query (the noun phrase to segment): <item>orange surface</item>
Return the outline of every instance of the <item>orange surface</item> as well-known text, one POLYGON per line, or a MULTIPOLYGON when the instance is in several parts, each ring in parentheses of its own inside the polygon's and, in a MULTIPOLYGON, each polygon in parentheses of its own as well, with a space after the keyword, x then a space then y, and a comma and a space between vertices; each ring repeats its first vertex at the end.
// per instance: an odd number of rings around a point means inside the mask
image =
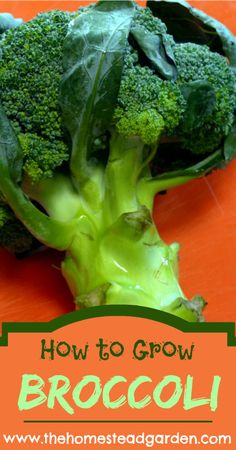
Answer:
MULTIPOLYGON (((236 161, 223 171, 218 171, 206 178, 192 182, 185 186, 173 190, 163 197, 157 197, 154 213, 160 234, 166 242, 177 241, 181 243, 180 264, 180 277, 182 287, 186 294, 190 298, 197 293, 201 293, 208 302, 205 316, 208 321, 236 321, 236 275, 235 271, 236 251, 236 161)), ((73 303, 66 285, 60 274, 60 255, 53 251, 48 251, 35 255, 28 260, 19 261, 4 251, 0 251, 0 321, 46 321, 73 310, 73 303)), ((36 12, 50 9, 59 8, 73 10, 83 2, 13 1, 0 2, 0 10, 12 12, 15 16, 30 19, 36 12)), ((191 3, 223 22, 236 34, 236 1, 199 1, 191 3)))
MULTIPOLYGON (((236 346, 226 347, 226 336, 221 333, 184 333, 167 325, 143 318, 126 316, 93 318, 70 324, 49 334, 45 330, 40 333, 10 333, 8 347, 0 347, 1 367, 1 376, 0 391, 2 413, 0 429, 5 435, 24 434, 41 435, 43 441, 44 433, 51 433, 56 436, 68 433, 73 435, 142 434, 159 435, 159 442, 162 435, 173 435, 177 433, 197 436, 199 441, 202 434, 207 436, 231 435, 233 443, 236 438, 235 415, 236 390, 234 386, 234 374, 232 370, 232 362, 236 352, 236 346), (87 402, 94 389, 94 383, 90 382, 72 397, 72 392, 82 379, 92 375, 100 378, 102 387, 108 391, 110 383, 118 376, 124 377, 122 382, 117 382, 111 389, 110 400, 121 404, 116 408, 105 407, 98 387, 94 395, 95 399, 93 408, 81 408, 77 400, 87 402), (33 396, 27 395, 28 410, 24 409, 21 385, 25 374, 41 377, 45 384, 42 389, 46 396, 38 406, 34 407, 28 402, 37 399, 38 393, 33 396), (55 385, 55 376, 59 376, 59 389, 63 388, 66 377, 70 384, 68 391, 61 402, 56 400, 49 408, 45 401, 55 385), (103 353, 108 352, 112 341, 117 343, 111 348, 119 354, 122 345, 124 350, 121 356, 109 356, 108 360, 100 359, 97 345, 101 337, 106 347, 103 353), (213 383, 221 378, 213 412, 205 399, 210 399, 213 383), (135 402, 142 402, 139 409, 131 404, 133 396, 126 393, 134 381, 140 383, 134 395, 135 402), (69 420, 85 421, 82 423, 23 423, 29 420, 65 421, 69 420), (161 397, 152 394, 157 386, 169 377, 167 387, 161 390, 161 397), (72 345, 77 355, 80 348, 87 358, 74 360, 72 345), (150 349, 154 339, 160 350, 151 357, 150 349), (102 421, 133 421, 130 423, 84 423, 97 420, 102 421), (54 360, 50 359, 50 353, 41 350, 50 347, 52 341, 54 350, 54 360), (167 423, 173 421, 212 421, 212 423, 167 423), (192 376, 193 392, 184 398, 184 392, 190 392, 189 385, 192 376), (187 351, 193 358, 179 358, 187 351), (71 416, 65 409, 66 405, 73 409, 71 416), (141 352, 146 352, 146 357, 140 361, 141 352), (189 403, 188 397, 194 399, 195 405, 189 403), (145 377, 141 384, 141 376, 149 377, 149 383, 145 377), (201 399, 201 404, 196 405, 196 399, 201 399), (145 346, 141 345, 140 339, 146 342, 145 346), (9 369, 14 361, 14 371, 9 369), (150 423, 160 419, 162 423, 150 423), (134 421, 148 421, 141 424, 134 421), (173 356, 173 348, 178 349, 173 356), (121 395, 125 401, 122 405, 121 395), (19 410, 17 406, 20 396, 19 410), (149 404, 144 405, 150 399, 149 404)), ((163 445, 140 445, 140 439, 138 444, 130 445, 107 444, 102 447, 110 450, 150 448, 154 449, 162 448, 170 450, 195 449, 202 450, 211 449, 212 445, 163 445)), ((78 447, 70 441, 63 447, 63 441, 56 443, 54 439, 42 449, 61 448, 71 449, 78 448, 100 449, 100 445, 78 442, 78 447)), ((40 446, 28 441, 22 446, 16 443, 10 446, 1 442, 1 450, 38 449, 40 446)), ((233 445, 214 445, 214 450, 231 449, 233 445)), ((32 379, 31 388, 35 384, 32 379)), ((108 395, 103 396, 108 400, 108 395)))

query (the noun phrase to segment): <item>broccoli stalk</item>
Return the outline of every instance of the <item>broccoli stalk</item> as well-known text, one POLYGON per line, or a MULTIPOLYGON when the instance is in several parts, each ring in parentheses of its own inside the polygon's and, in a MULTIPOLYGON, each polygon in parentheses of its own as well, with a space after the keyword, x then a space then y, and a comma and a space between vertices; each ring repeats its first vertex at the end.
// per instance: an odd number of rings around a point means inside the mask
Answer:
POLYGON ((50 12, 37 17, 29 23, 7 32, 0 43, 3 63, 0 75, 1 94, 0 123, 1 150, 0 155, 0 189, 4 202, 8 204, 18 219, 34 237, 48 247, 66 251, 62 272, 79 308, 105 304, 135 304, 164 310, 190 321, 202 320, 203 299, 197 296, 191 301, 187 300, 178 283, 178 243, 166 245, 159 235, 152 218, 153 199, 155 194, 202 176, 225 164, 235 156, 234 106, 236 97, 234 72, 224 57, 213 53, 210 48, 205 48, 199 78, 186 79, 185 70, 199 44, 193 43, 190 49, 176 43, 161 20, 155 17, 155 10, 139 8, 133 1, 100 1, 95 5, 83 9, 69 18, 68 13, 50 12), (201 128, 202 153, 194 149, 190 151, 192 132, 197 133, 201 128), (17 69, 21 76, 17 82, 13 75, 17 69), (25 80, 24 73, 31 69, 29 78, 25 80), (220 117, 225 117, 222 127, 220 117), (219 81, 224 74, 224 83, 219 81), (43 49, 42 42, 48 44, 43 49))
POLYGON ((110 156, 104 176, 105 188, 102 212, 102 216, 94 221, 94 214, 89 219, 89 212, 81 223, 82 228, 72 244, 67 257, 62 266, 63 273, 69 284, 76 298, 76 302, 80 307, 103 304, 132 304, 143 305, 169 311, 188 320, 195 320, 200 317, 202 301, 191 303, 186 302, 178 282, 178 244, 166 245, 161 239, 153 222, 150 209, 138 200, 137 181, 139 171, 142 167, 142 144, 135 139, 128 141, 118 136, 114 136, 112 140, 110 156), (141 152, 137 158, 137 147, 141 152))
MULTIPOLYGON (((166 245, 160 238, 151 217, 151 210, 139 201, 137 188, 139 173, 143 168, 143 143, 137 138, 126 139, 115 133, 112 138, 109 160, 103 173, 103 179, 96 183, 97 195, 90 197, 87 184, 78 191, 69 178, 62 175, 28 186, 28 192, 32 198, 41 204, 49 216, 41 212, 28 200, 23 191, 10 180, 5 184, 1 182, 1 187, 14 209, 16 214, 34 236, 46 245, 60 250, 66 249, 67 253, 62 266, 62 272, 74 296, 76 304, 79 308, 103 304, 138 304, 165 310, 191 321, 201 319, 201 310, 204 303, 202 299, 195 299, 192 303, 186 300, 178 283, 178 244, 166 245), (101 197, 101 205, 97 202, 101 197)), ((96 179, 96 168, 90 168, 90 179, 96 179)), ((7 120, 1 113, 1 125, 7 120)), ((8 137, 10 132, 8 127, 8 137)))

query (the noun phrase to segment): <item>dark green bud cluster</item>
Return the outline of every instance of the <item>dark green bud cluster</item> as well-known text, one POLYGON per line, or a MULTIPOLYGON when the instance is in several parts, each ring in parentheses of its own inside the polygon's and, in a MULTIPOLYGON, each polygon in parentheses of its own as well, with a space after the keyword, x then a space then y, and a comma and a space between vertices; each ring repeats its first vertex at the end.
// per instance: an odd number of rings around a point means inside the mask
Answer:
MULTIPOLYGON (((151 64, 147 65, 140 57, 138 50, 133 48, 131 38, 131 44, 127 50, 124 62, 124 67, 118 99, 117 106, 114 116, 115 123, 119 133, 125 136, 139 136, 145 144, 152 144, 158 142, 162 134, 171 135, 180 122, 185 106, 185 101, 178 86, 173 81, 165 80, 157 74, 151 64)), ((168 35, 166 25, 159 19, 154 17, 150 9, 137 6, 137 11, 132 24, 131 31, 137 27, 143 29, 143 33, 148 32, 158 36, 162 36, 163 41, 168 43, 169 48, 174 46, 174 41, 172 36, 168 35)))
POLYGON ((30 234, 19 220, 17 220, 14 214, 8 206, 2 205, 0 203, 0 246, 7 249, 13 253, 23 253, 30 250, 34 239, 32 235, 30 234))
POLYGON ((69 158, 68 145, 63 131, 58 97, 60 81, 63 70, 63 45, 69 22, 73 18, 73 14, 61 11, 51 11, 37 16, 31 21, 6 32, 0 44, 1 61, 0 76, 0 99, 7 115, 20 139, 24 153, 24 167, 30 177, 35 181, 52 175, 55 168, 69 158))
POLYGON ((129 49, 126 56, 123 75, 120 88, 117 107, 115 111, 114 118, 118 131, 125 136, 137 135, 147 144, 156 143, 162 134, 168 135, 172 133, 178 125, 182 116, 185 106, 185 101, 178 86, 174 82, 163 80, 156 75, 153 70, 148 67, 139 65, 137 54, 134 50, 129 49))
POLYGON ((139 25, 144 27, 145 29, 154 34, 166 34, 167 32, 167 28, 165 24, 158 18, 154 17, 149 7, 144 8, 137 5, 136 7, 137 11, 137 12, 134 18, 132 25, 133 26, 139 25))
POLYGON ((214 91, 215 95, 215 106, 211 114, 205 120, 204 124, 189 131, 189 133, 181 133, 181 127, 179 131, 183 138, 183 146, 195 153, 203 153, 212 151, 218 147, 223 139, 229 132, 233 124, 236 101, 235 75, 231 69, 226 58, 215 52, 211 52, 208 47, 191 43, 176 44, 175 49, 175 57, 178 73, 178 77, 177 82, 180 86, 193 81, 204 80, 210 84, 214 91))
POLYGON ((42 179, 49 178, 53 175, 53 169, 56 167, 61 165, 64 161, 68 159, 68 150, 66 144, 61 140, 51 141, 39 135, 31 133, 20 133, 18 137, 25 160, 24 167, 25 172, 28 174, 32 182, 36 182, 42 179))

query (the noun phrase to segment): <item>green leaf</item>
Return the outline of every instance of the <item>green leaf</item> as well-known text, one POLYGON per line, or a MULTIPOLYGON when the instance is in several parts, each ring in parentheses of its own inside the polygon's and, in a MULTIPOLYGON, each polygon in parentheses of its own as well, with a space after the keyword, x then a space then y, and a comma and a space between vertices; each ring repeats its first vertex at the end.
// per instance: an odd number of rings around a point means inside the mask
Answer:
POLYGON ((120 85, 123 66, 123 59, 131 24, 135 9, 132 1, 100 1, 95 6, 82 13, 71 23, 69 31, 65 41, 64 60, 64 74, 61 86, 61 103, 64 122, 72 137, 73 147, 71 162, 71 170, 75 174, 85 168, 89 154, 92 141, 110 127, 111 119, 115 107, 120 85))
POLYGON ((146 5, 152 10, 153 14, 161 19, 167 26, 168 32, 173 35, 176 42, 191 42, 204 45, 205 44, 209 46, 211 50, 224 55, 228 58, 233 69, 236 70, 236 40, 234 36, 225 25, 201 11, 193 7, 183 0, 168 0, 164 1, 154 0, 149 0, 146 5))
POLYGON ((8 173, 14 182, 19 183, 21 180, 22 174, 23 160, 23 156, 17 138, 3 109, 0 104, 0 151, 1 169, 1 173, 8 173))
POLYGON ((146 57, 150 62, 153 69, 159 73, 163 78, 170 80, 175 80, 177 76, 177 71, 175 63, 174 54, 171 46, 169 42, 161 34, 157 35, 147 31, 142 25, 137 25, 131 28, 131 35, 139 49, 143 52, 146 57))
POLYGON ((187 103, 183 119, 182 130, 188 132, 195 129, 199 128, 203 125, 207 117, 209 117, 213 112, 215 107, 216 99, 214 90, 210 84, 206 81, 193 81, 181 86, 181 91, 187 103))
POLYGON ((7 13, 0 13, 0 37, 1 39, 1 35, 6 31, 11 28, 14 28, 22 24, 23 22, 23 20, 18 18, 17 19, 12 16, 11 14, 7 13))

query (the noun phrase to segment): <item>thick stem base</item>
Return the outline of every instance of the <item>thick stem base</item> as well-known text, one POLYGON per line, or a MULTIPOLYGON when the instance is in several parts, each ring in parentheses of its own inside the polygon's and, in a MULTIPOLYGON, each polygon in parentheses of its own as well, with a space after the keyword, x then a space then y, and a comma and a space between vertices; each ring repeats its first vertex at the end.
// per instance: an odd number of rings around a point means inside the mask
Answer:
POLYGON ((74 296, 77 307, 80 308, 105 304, 129 304, 149 307, 172 313, 189 321, 198 321, 203 319, 201 314, 204 304, 203 299, 196 299, 191 302, 187 301, 178 283, 178 244, 173 244, 169 246, 162 242, 151 219, 149 211, 142 206, 138 211, 121 215, 115 223, 99 233, 94 228, 87 218, 84 218, 80 225, 77 236, 73 242, 65 260, 62 265, 62 270, 74 296))

